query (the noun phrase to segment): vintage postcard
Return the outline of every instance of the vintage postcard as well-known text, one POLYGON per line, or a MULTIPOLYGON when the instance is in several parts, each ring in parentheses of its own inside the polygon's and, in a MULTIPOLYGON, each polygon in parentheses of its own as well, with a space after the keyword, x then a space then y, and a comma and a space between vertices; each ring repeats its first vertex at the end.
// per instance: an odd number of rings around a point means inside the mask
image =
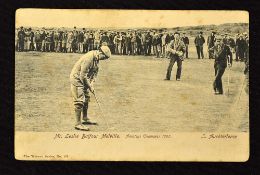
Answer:
POLYGON ((126 161, 209 161, 240 162, 247 161, 249 157, 249 33, 249 13, 245 11, 233 11, 211 10, 207 11, 185 10, 123 10, 71 9, 17 9, 16 13, 15 52, 15 158, 19 160, 74 160, 87 161, 91 160, 126 161))

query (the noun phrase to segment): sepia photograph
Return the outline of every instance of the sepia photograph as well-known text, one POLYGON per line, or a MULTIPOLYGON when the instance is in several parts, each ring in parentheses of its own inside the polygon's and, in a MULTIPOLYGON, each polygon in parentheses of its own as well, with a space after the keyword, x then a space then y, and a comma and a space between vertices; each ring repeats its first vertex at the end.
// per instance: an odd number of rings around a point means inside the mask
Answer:
POLYGON ((170 161, 247 161, 249 154, 249 16, 248 11, 200 10, 118 10, 76 9, 19 9, 16 11, 15 48, 15 151, 17 159, 28 160, 113 160, 170 161), (90 153, 84 153, 82 148, 100 150, 97 154, 90 153), (75 145, 79 146, 80 150, 75 150, 75 145), (47 147, 42 147, 43 142, 47 147))

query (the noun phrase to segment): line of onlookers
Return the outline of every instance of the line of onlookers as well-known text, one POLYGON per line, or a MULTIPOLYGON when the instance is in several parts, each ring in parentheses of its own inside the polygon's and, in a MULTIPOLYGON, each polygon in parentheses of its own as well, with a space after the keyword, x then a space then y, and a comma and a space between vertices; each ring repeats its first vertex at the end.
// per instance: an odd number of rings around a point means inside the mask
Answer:
MULTIPOLYGON (((45 28, 33 30, 30 28, 25 28, 21 27, 15 30, 15 47, 18 52, 30 51, 76 53, 85 53, 91 50, 98 49, 102 44, 106 44, 110 47, 112 54, 123 55, 152 55, 163 58, 167 56, 166 52, 167 44, 174 39, 174 33, 166 30, 128 30, 124 32, 123 31, 99 30, 88 30, 85 28, 79 30, 75 26, 74 29, 69 31, 61 29, 53 30, 46 30, 45 28)), ((235 37, 231 37, 230 34, 225 33, 220 35, 224 43, 227 44, 236 56, 236 60, 244 60, 248 53, 249 39, 247 33, 240 34, 236 34, 235 37)), ((206 43, 207 45, 209 58, 213 58, 212 54, 209 50, 209 48, 213 47, 216 40, 216 32, 212 32, 207 38, 207 44, 203 34, 203 32, 199 32, 194 41, 197 53, 199 59, 204 57, 204 51, 203 47, 206 43)), ((186 47, 185 57, 189 58, 189 51, 190 39, 187 37, 185 31, 180 35, 186 47)))

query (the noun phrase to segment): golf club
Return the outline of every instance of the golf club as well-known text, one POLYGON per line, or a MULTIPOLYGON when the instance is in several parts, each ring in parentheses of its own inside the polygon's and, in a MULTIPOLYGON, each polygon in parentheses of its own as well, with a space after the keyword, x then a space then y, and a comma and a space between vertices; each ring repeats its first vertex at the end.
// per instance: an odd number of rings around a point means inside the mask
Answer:
POLYGON ((95 92, 93 92, 94 98, 95 96, 96 103, 97 103, 101 113, 102 117, 106 124, 107 129, 109 129, 109 127, 108 123, 106 119, 103 111, 97 98, 95 92))

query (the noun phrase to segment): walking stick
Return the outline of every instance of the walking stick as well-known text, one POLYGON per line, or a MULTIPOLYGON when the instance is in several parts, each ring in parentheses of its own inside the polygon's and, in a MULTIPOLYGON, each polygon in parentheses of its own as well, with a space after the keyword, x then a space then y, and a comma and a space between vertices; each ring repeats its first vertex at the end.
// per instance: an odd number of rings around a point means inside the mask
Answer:
POLYGON ((229 96, 229 91, 230 79, 230 67, 228 67, 228 91, 227 95, 229 96))
MULTIPOLYGON (((230 68, 229 64, 230 66, 230 61, 228 59, 228 90, 227 94, 229 97, 229 93, 230 79, 230 68)), ((229 55, 228 58, 230 59, 229 55)))

